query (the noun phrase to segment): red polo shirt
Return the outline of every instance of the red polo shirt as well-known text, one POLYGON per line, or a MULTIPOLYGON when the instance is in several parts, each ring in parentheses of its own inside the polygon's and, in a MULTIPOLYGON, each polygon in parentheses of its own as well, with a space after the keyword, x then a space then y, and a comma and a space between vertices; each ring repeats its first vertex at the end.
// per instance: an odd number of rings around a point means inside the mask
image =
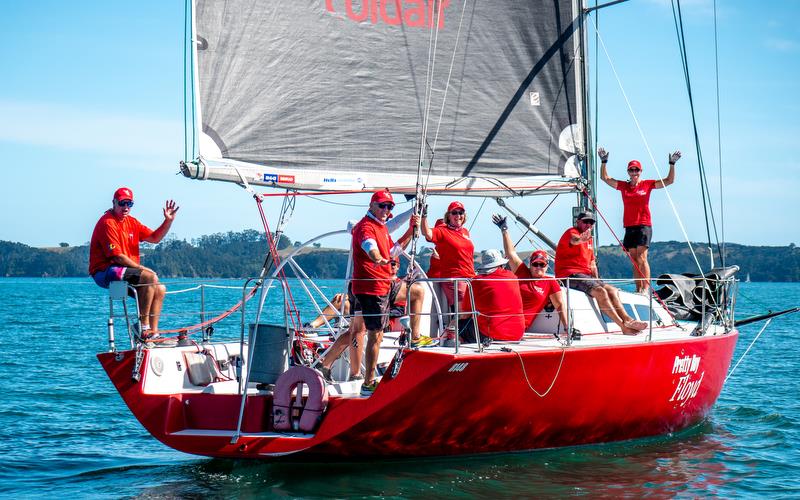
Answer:
POLYGON ((616 189, 621 192, 624 207, 623 222, 624 227, 628 227, 640 225, 652 226, 650 210, 649 209, 649 199, 656 182, 655 180, 641 180, 635 187, 626 181, 617 181, 616 189))
POLYGON ((531 325, 537 314, 541 312, 549 300, 549 298, 552 294, 560 291, 561 287, 555 279, 548 277, 544 277, 534 281, 530 269, 524 263, 516 269, 515 275, 520 279, 519 284, 522 300, 525 319, 525 325, 526 329, 531 325))
POLYGON ((353 273, 352 290, 354 294, 376 295, 380 296, 389 294, 393 273, 389 264, 377 265, 371 260, 367 253, 362 247, 364 241, 372 239, 376 241, 380 255, 386 259, 390 259, 390 252, 394 244, 385 225, 367 215, 353 228, 352 235, 353 273))
POLYGON ((92 275, 113 265, 112 257, 124 255, 130 258, 139 265, 140 262, 139 243, 154 233, 150 228, 142 224, 135 218, 129 215, 122 218, 116 217, 110 209, 100 218, 95 227, 91 238, 89 264, 89 274, 92 275))
POLYGON ((573 246, 569 243, 573 235, 579 236, 580 232, 575 228, 570 228, 562 235, 557 246, 555 261, 555 277, 560 278, 569 276, 573 274, 585 274, 592 275, 592 264, 594 260, 593 245, 593 238, 573 246))

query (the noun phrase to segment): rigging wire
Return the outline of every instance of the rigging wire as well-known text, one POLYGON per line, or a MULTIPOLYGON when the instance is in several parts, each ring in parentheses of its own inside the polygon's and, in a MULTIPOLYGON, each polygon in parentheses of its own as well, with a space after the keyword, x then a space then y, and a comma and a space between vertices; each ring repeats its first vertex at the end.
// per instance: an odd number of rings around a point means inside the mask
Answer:
MULTIPOLYGON (((542 211, 530 225, 535 226, 541 218, 547 211, 561 194, 556 194, 551 200, 545 207, 542 211)), ((527 236, 530 231, 530 227, 522 226, 522 224, 514 219, 517 224, 525 230, 517 242, 516 241, 515 247, 519 245, 527 236)), ((527 238, 534 246, 539 247, 539 245, 531 238, 527 238)))
POLYGON ((717 135, 718 155, 720 210, 721 242, 721 250, 720 254, 721 264, 724 268, 726 261, 724 205, 723 174, 722 141, 721 136, 720 90, 719 77, 719 60, 718 39, 717 16, 717 1, 713 0, 714 22, 714 43, 715 65, 716 114, 717 116, 717 135))
POLYGON ((485 196, 479 208, 475 214, 468 230, 469 231, 471 232, 473 227, 475 223, 478 219, 478 216, 482 210, 484 206, 487 199, 485 196))
POLYGON ((188 132, 188 123, 187 74, 188 69, 187 64, 187 55, 189 40, 189 29, 188 25, 189 11, 189 0, 186 0, 184 4, 184 25, 183 48, 183 103, 184 135, 184 159, 189 159, 188 132))
MULTIPOLYGON (((593 23, 594 28, 601 46, 609 62, 609 65, 616 80, 631 116, 642 140, 651 162, 654 166, 659 177, 664 178, 654 157, 646 137, 623 86, 603 39, 599 32, 596 25, 593 23)), ((704 274, 703 270, 696 253, 689 239, 688 234, 671 196, 669 187, 664 185, 664 190, 671 208, 675 216, 696 265, 701 275, 704 274)))
POLYGON ((771 323, 772 319, 768 319, 757 335, 756 335, 751 343, 728 374, 727 375, 723 382, 723 385, 731 377, 736 369, 743 360, 758 339, 761 335, 771 323))
MULTIPOLYGON (((432 171, 433 156, 435 153, 439 134, 448 93, 450 86, 455 59, 458 50, 465 12, 466 12, 467 0, 464 0, 461 12, 452 55, 448 71, 448 75, 445 84, 443 96, 433 142, 431 149, 431 157, 426 175, 426 179, 423 186, 425 195, 427 195, 428 187, 432 171)), ((432 78, 430 84, 432 92, 433 82, 432 78)), ((427 122, 424 129, 427 136, 427 122)), ((442 15, 439 8, 439 15, 442 15)), ((418 177, 418 183, 421 181, 418 177)), ((438 26, 438 18, 437 20, 437 28, 438 26)))
POLYGON ((714 235, 717 245, 718 252, 721 253, 721 248, 719 244, 713 207, 711 203, 709 190, 697 125, 693 94, 691 84, 685 38, 681 11, 680 0, 672 0, 673 15, 684 74, 692 119, 693 132, 697 154, 700 179, 701 191, 709 250, 712 246, 711 229, 713 227, 714 235), (711 219, 711 225, 709 225, 709 212, 711 219))

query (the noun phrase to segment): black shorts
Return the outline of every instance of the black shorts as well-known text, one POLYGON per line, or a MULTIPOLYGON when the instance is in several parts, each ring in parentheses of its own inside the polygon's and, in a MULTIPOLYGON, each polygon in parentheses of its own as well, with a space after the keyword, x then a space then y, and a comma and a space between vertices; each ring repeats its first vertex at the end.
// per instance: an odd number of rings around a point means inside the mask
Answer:
POLYGON ((388 295, 384 295, 380 296, 363 294, 355 294, 356 304, 356 310, 360 310, 364 319, 365 325, 368 331, 382 331, 388 323, 389 303, 389 299, 388 295))
POLYGON ((627 227, 625 229, 625 235, 623 241, 623 245, 626 250, 629 250, 641 246, 648 247, 652 239, 652 226, 640 225, 627 227))
MULTIPOLYGON (((591 291, 595 288, 605 286, 605 283, 599 279, 587 274, 582 274, 574 274, 569 276, 570 279, 568 283, 570 289, 571 288, 586 293, 587 295, 591 295, 591 291)), ((566 287, 567 280, 562 278, 561 281, 566 287)))

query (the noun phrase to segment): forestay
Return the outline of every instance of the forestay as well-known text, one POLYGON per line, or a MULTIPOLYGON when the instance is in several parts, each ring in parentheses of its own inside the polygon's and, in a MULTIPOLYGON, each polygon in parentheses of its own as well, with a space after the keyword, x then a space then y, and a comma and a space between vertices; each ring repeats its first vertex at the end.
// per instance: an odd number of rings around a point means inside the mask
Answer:
POLYGON ((496 1, 416 0, 297 0, 286 2, 196 0, 195 15, 199 97, 200 162, 185 169, 186 176, 230 181, 304 189, 344 191, 389 187, 399 192, 413 192, 423 143, 423 173, 430 191, 507 195, 575 189, 571 180, 580 175, 575 154, 583 154, 582 108, 578 48, 578 6, 573 0, 496 1))

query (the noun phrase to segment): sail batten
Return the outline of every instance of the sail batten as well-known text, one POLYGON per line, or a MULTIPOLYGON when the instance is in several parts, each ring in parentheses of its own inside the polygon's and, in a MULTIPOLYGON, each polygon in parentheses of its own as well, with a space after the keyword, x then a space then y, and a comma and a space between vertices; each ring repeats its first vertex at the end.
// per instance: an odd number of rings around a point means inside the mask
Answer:
POLYGON ((571 179, 571 157, 583 153, 581 139, 573 141, 575 151, 561 150, 558 140, 566 130, 580 130, 581 121, 577 115, 575 33, 578 16, 573 0, 530 1, 380 0, 296 0, 292 2, 272 2, 197 0, 195 13, 201 126, 200 155, 212 164, 243 164, 290 172, 287 176, 302 177, 302 172, 316 172, 337 181, 375 177, 375 172, 417 177, 422 129, 427 128, 426 149, 436 144, 430 164, 430 177, 444 183, 473 178, 520 186, 533 177, 571 179), (430 106, 426 128, 425 97, 430 92, 430 106), (433 57, 428 57, 432 36, 436 36, 433 57))

